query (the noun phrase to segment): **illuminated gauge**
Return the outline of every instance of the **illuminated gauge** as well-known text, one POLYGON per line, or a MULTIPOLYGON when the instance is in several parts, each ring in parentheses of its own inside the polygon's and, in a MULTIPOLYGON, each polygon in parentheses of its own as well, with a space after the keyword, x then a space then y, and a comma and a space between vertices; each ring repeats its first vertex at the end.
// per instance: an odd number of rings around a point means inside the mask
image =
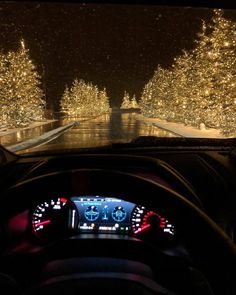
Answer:
POLYGON ((108 217, 109 209, 107 205, 106 204, 102 210, 102 220, 105 220, 103 221, 108 220, 109 220, 109 215, 108 217))
POLYGON ((44 239, 49 239, 57 237, 61 237, 69 234, 69 232, 77 227, 78 219, 78 213, 73 203, 69 200, 65 198, 57 198, 47 201, 43 202, 37 206, 33 212, 32 217, 32 226, 33 230, 37 237, 44 239))
POLYGON ((136 206, 132 214, 131 222, 132 224, 132 229, 134 234, 138 233, 137 231, 141 228, 142 224, 143 217, 145 213, 144 213, 146 210, 147 209, 143 206, 136 206))
POLYGON ((145 232, 148 231, 156 232, 156 233, 160 232, 164 234, 173 236, 175 234, 175 230, 173 225, 165 218, 161 216, 157 213, 153 211, 147 211, 145 207, 141 206, 137 206, 134 210, 133 213, 131 221, 132 221, 132 229, 134 234, 137 235, 145 232))
POLYGON ((123 207, 119 206, 116 206, 113 211, 112 214, 112 218, 117 222, 121 222, 125 220, 127 214, 126 213, 126 212, 123 207))
POLYGON ((92 205, 93 206, 90 206, 86 209, 84 213, 85 217, 88 221, 93 221, 97 220, 99 216, 99 212, 96 206, 92 205))

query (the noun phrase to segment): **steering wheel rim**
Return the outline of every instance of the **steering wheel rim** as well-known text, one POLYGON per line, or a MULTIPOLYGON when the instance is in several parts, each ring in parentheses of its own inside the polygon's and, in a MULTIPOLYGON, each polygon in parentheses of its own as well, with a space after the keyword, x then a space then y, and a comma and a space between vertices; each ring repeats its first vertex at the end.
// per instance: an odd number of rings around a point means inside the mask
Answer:
MULTIPOLYGON (((170 210, 170 206, 178 215, 175 224, 181 229, 188 245, 188 249, 198 262, 199 267, 201 268, 214 288, 214 292, 217 294, 235 294, 234 278, 233 276, 236 263, 236 247, 228 236, 204 211, 175 191, 151 180, 133 174, 115 171, 116 176, 115 177, 116 181, 122 183, 122 179, 118 180, 118 174, 124 176, 123 182, 123 186, 127 188, 128 194, 131 197, 133 193, 143 196, 148 191, 148 199, 127 197, 126 200, 133 202, 139 201, 142 205, 152 207, 155 211, 156 203, 155 195, 156 197, 158 194, 158 205, 165 209, 170 210), (185 216, 184 220, 179 216, 185 216), (131 178, 135 180, 133 184, 131 178)), ((108 189, 112 191, 118 189, 117 193, 119 193, 119 189, 114 187, 110 178, 109 180, 109 171, 108 174, 103 175, 103 178, 108 180, 108 184, 112 184, 112 189, 108 189)), ((99 181, 96 190, 101 189, 99 181)))

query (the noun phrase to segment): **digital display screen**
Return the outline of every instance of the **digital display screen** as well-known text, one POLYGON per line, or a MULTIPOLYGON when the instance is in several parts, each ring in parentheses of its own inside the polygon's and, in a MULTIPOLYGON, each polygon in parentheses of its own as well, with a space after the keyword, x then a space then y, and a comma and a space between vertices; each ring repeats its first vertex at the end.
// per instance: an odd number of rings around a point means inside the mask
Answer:
POLYGON ((72 197, 71 199, 76 206, 79 213, 79 217, 78 228, 80 232, 88 233, 88 232, 111 233, 116 233, 123 234, 130 232, 130 221, 132 212, 135 206, 135 204, 115 198, 111 198, 95 197, 96 196, 88 197, 81 197, 72 197))

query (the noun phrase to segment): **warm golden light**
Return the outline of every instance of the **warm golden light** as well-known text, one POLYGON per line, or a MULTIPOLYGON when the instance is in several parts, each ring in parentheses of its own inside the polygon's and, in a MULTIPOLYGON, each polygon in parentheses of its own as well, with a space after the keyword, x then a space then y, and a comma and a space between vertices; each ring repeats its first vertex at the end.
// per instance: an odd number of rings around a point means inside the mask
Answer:
POLYGON ((109 99, 106 92, 106 89, 100 90, 99 91, 98 87, 90 83, 86 83, 85 81, 75 79, 70 89, 67 86, 61 100, 61 112, 67 117, 89 117, 98 115, 106 113, 110 111, 109 103, 109 99))
POLYGON ((129 94, 125 91, 121 106, 121 109, 139 108, 137 101, 134 95, 132 98, 131 98, 129 94))
POLYGON ((25 45, 24 40, 22 40, 20 41, 22 49, 25 50, 25 45))
POLYGON ((203 23, 202 30, 198 35, 196 46, 193 50, 183 52, 183 54, 175 58, 172 66, 168 70, 158 66, 153 76, 149 81, 144 88, 140 102, 141 111, 144 116, 164 119, 168 121, 182 123, 199 128, 204 125, 207 128, 214 128, 219 129, 223 135, 229 135, 236 134, 236 100, 235 96, 236 92, 236 74, 235 70, 236 66, 236 44, 235 40, 236 28, 236 23, 223 17, 223 11, 215 8, 213 18, 209 24, 203 23))
POLYGON ((43 116, 45 102, 43 99, 44 95, 40 87, 40 77, 37 72, 34 65, 30 59, 29 50, 25 48, 24 40, 20 40, 20 48, 15 52, 12 51, 5 54, 0 54, 0 69, 1 73, 0 86, 0 127, 3 126, 7 128, 16 127, 23 127, 28 125, 34 121, 42 120, 43 116))

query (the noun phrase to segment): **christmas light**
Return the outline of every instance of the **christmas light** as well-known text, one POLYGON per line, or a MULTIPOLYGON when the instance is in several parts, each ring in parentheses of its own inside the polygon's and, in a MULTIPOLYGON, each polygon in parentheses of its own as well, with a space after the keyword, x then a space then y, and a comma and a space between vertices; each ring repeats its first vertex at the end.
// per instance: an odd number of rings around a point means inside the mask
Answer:
POLYGON ((0 77, 1 75, 0 84, 0 126, 11 127, 17 127, 29 125, 31 122, 41 120, 42 121, 45 103, 43 99, 43 93, 40 87, 40 77, 34 65, 29 56, 29 50, 26 48, 23 40, 21 40, 21 46, 18 51, 14 52, 12 51, 5 54, 0 54, 0 77))
POLYGON ((121 109, 128 109, 135 108, 139 108, 139 106, 135 97, 135 95, 131 98, 129 94, 127 94, 129 93, 125 91, 124 94, 123 101, 122 99, 121 109))
POLYGON ((100 90, 96 86, 91 83, 87 83, 82 80, 75 79, 70 89, 67 86, 60 103, 61 105, 61 112, 67 117, 89 117, 106 113, 110 111, 109 103, 109 99, 106 92, 106 89, 100 90))
POLYGON ((159 118, 182 123, 200 128, 203 124, 206 128, 217 128, 225 135, 231 135, 236 133, 236 107, 235 103, 236 95, 236 41, 236 22, 224 19, 222 10, 216 9, 210 24, 202 23, 202 29, 198 36, 195 49, 191 51, 184 51, 182 55, 174 59, 174 62, 170 69, 163 69, 159 66, 150 80, 144 88, 140 102, 141 111, 146 116, 159 118))

